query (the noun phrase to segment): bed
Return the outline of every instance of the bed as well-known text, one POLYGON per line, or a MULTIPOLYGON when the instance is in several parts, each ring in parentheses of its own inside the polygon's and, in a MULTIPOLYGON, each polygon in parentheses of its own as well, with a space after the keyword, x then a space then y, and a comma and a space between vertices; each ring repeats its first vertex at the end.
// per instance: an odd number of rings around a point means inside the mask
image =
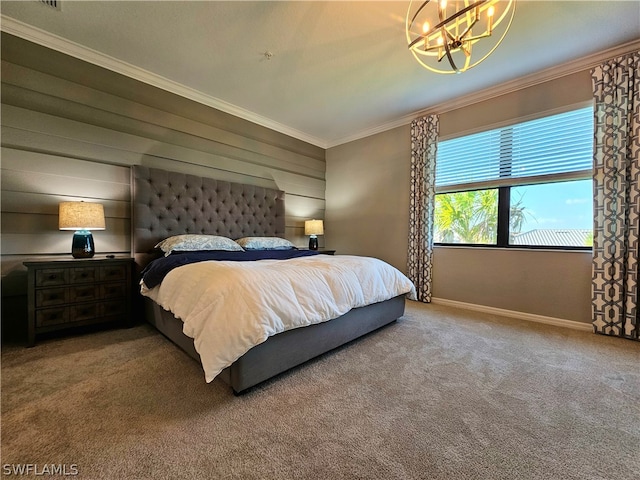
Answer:
MULTIPOLYGON (((270 237, 281 238, 285 236, 285 221, 284 192, 274 189, 223 181, 141 166, 132 166, 132 251, 139 274, 162 255, 155 247, 159 242, 174 235, 187 234, 216 235, 233 239, 245 237, 270 237)), ((250 348, 216 375, 230 385, 234 393, 239 394, 256 385, 279 374, 395 321, 404 314, 405 295, 414 291, 411 284, 410 289, 386 299, 352 308, 335 318, 271 334, 263 341, 250 348)), ((140 298, 148 322, 193 358, 201 362, 206 373, 208 352, 203 350, 203 343, 185 334, 187 324, 158 303, 166 303, 156 298, 157 304, 146 291, 144 297, 140 298)), ((337 262, 324 255, 309 255, 309 259, 275 260, 262 261, 260 265, 277 262, 277 266, 299 262, 317 263, 323 268, 325 263, 337 262)), ((171 272, 154 290, 160 289, 177 273, 171 272)), ((359 260, 344 256, 342 263, 359 260)), ((181 268, 175 272, 185 272, 187 267, 181 268)), ((212 262, 202 262, 200 268, 212 262)), ((223 264, 232 262, 213 262, 223 264)))

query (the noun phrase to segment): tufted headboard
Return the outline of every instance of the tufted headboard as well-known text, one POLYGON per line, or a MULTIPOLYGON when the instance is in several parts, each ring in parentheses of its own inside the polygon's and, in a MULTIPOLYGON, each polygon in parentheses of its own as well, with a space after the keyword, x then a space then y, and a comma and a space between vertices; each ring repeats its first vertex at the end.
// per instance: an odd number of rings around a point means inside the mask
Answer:
POLYGON ((285 232, 284 191, 255 186, 247 185, 135 165, 132 169, 131 187, 132 221, 132 254, 140 268, 156 256, 151 251, 159 241, 170 236, 187 233, 222 235, 235 239, 247 236, 276 236, 283 237, 285 232))

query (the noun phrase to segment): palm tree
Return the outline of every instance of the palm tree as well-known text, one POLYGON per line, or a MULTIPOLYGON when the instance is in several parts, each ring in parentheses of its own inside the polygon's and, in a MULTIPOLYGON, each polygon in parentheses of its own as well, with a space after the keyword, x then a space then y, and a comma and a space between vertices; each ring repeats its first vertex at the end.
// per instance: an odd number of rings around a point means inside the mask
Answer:
MULTIPOLYGON (((440 194, 436 196, 435 204, 434 223, 437 242, 448 243, 495 244, 497 240, 498 198, 498 190, 494 189, 440 194)), ((526 218, 532 216, 522 204, 523 200, 522 195, 517 201, 511 204, 510 213, 510 236, 520 233, 526 218)))
POLYGON ((436 195, 434 221, 436 231, 436 241, 447 243, 495 243, 496 239, 497 212, 498 194, 497 190, 482 190, 436 195))
POLYGON ((524 193, 521 193, 520 198, 515 202, 511 201, 509 223, 509 233, 510 243, 513 243, 514 236, 520 233, 523 225, 528 217, 535 221, 537 219, 524 207, 522 206, 524 193))

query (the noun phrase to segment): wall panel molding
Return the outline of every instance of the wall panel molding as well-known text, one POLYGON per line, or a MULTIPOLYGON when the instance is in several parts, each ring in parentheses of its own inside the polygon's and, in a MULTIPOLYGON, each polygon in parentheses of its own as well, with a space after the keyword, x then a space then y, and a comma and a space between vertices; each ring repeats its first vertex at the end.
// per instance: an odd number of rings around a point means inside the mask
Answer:
POLYGON ((79 59, 124 75, 134 79, 219 110, 317 146, 325 148, 326 146, 324 141, 288 126, 279 123, 250 111, 198 91, 141 68, 58 36, 1 14, 2 31, 79 59))

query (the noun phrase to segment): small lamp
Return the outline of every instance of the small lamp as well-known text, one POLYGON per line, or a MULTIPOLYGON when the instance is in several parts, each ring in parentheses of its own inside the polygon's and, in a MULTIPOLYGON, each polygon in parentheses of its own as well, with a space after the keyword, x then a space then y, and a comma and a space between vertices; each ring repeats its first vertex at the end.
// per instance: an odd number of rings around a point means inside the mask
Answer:
POLYGON ((72 242, 72 256, 75 258, 90 258, 94 256, 95 252, 93 237, 90 230, 105 230, 105 222, 103 204, 85 202, 63 202, 59 204, 59 230, 75 230, 72 242))
POLYGON ((317 235, 323 235, 323 220, 309 220, 305 222, 305 235, 310 235, 309 244, 309 250, 318 250, 318 242, 317 235))

